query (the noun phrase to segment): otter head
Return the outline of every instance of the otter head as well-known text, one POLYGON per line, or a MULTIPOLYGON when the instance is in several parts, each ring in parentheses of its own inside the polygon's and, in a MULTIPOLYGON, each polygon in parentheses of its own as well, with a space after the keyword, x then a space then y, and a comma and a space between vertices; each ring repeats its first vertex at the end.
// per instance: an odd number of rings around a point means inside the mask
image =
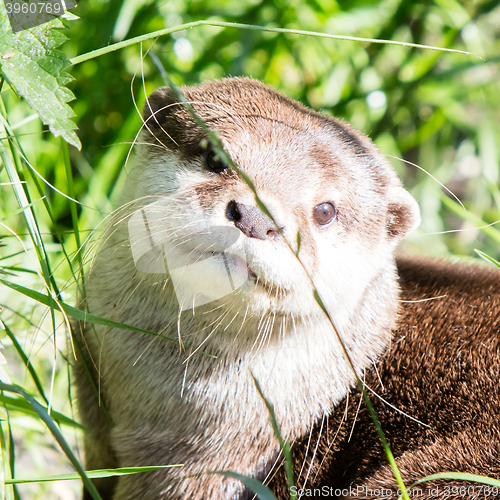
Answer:
POLYGON ((394 248, 401 238, 419 223, 419 212, 416 202, 403 188, 393 169, 370 140, 341 121, 316 113, 252 79, 233 78, 182 89, 184 96, 208 127, 217 132, 227 152, 237 166, 249 176, 261 200, 272 216, 272 220, 259 208, 254 194, 245 181, 220 158, 206 135, 168 87, 160 88, 150 96, 144 108, 144 129, 141 140, 139 165, 132 173, 124 201, 142 199, 147 206, 130 220, 129 229, 134 260, 139 271, 152 274, 170 273, 181 310, 220 300, 231 308, 257 314, 269 311, 303 317, 318 314, 319 308, 313 297, 313 282, 332 314, 346 321, 355 311, 374 278, 392 265, 394 248))

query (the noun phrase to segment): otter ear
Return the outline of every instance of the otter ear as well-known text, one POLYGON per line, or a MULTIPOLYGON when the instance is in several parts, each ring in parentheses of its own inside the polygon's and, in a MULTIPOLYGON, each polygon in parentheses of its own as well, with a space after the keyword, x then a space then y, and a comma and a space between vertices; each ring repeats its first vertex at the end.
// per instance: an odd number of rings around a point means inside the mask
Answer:
MULTIPOLYGON (((202 154, 207 150, 202 145, 202 141, 205 137, 205 133, 196 124, 184 107, 173 90, 169 87, 163 87, 158 89, 149 96, 143 108, 143 118, 144 122, 143 135, 146 142, 151 142, 152 136, 156 145, 163 144, 168 150, 180 150, 183 155, 191 157, 202 154)), ((183 88, 183 94, 190 89, 183 88)))
POLYGON ((418 227, 421 220, 419 206, 413 197, 405 190, 399 186, 393 186, 388 194, 388 209, 386 222, 386 226, 389 238, 394 241, 398 242, 406 235, 418 227))
POLYGON ((145 123, 151 127, 156 128, 160 127, 169 117, 174 109, 172 109, 173 105, 178 102, 174 92, 170 87, 161 87, 153 92, 147 99, 143 107, 143 118, 145 123))

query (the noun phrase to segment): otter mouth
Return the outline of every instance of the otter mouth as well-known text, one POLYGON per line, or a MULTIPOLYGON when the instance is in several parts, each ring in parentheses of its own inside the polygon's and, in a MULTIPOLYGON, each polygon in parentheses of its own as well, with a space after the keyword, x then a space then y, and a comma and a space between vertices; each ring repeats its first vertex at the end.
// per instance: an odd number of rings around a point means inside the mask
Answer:
POLYGON ((253 269, 247 260, 245 254, 213 247, 208 249, 182 252, 183 255, 189 254, 188 258, 184 260, 178 270, 178 275, 174 277, 174 288, 182 288, 181 295, 188 297, 192 301, 192 297, 201 294, 207 299, 195 299, 195 303, 215 300, 236 292, 246 283, 251 285, 250 293, 263 293, 278 300, 288 294, 287 290, 271 281, 263 278, 253 269))
POLYGON ((240 274, 246 275, 246 281, 250 281, 257 287, 264 290, 269 293, 273 293, 278 296, 287 293, 285 289, 269 281, 262 278, 255 272, 247 261, 240 255, 230 252, 224 251, 212 250, 209 252, 205 252, 201 258, 202 260, 210 256, 219 259, 223 262, 229 275, 230 274, 235 275, 230 270, 230 268, 236 269, 239 275, 240 274))
POLYGON ((263 290, 269 294, 273 294, 276 298, 284 296, 288 294, 288 290, 280 286, 268 281, 261 278, 254 272, 248 264, 247 265, 248 277, 253 283, 256 288, 263 290))

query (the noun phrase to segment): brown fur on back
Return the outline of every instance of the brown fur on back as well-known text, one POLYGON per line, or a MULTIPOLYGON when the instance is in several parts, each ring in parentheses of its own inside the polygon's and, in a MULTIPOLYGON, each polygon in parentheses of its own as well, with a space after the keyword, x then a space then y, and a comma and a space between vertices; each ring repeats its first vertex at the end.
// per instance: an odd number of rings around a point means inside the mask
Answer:
MULTIPOLYGON (((464 472, 500 478, 500 273, 492 267, 473 267, 411 257, 398 258, 402 302, 397 329, 390 350, 377 365, 378 374, 372 369, 366 376, 366 385, 391 405, 428 426, 423 425, 394 410, 371 393, 370 397, 406 486, 427 475, 443 472, 464 472)), ((314 429, 303 468, 309 436, 296 443, 294 449, 296 480, 299 487, 303 487, 306 474, 308 478, 305 488, 311 489, 324 487, 334 489, 330 498, 336 498, 335 490, 344 490, 343 498, 398 498, 397 485, 369 413, 362 401, 360 408, 360 395, 357 391, 338 405, 323 428, 312 466, 311 459, 318 441, 319 425, 314 429)), ((434 481, 417 486, 416 498, 444 498, 451 496, 452 487, 457 486, 465 498, 488 498, 481 484, 458 481, 434 481)), ((283 475, 281 470, 270 484, 281 498, 290 498, 283 475)))

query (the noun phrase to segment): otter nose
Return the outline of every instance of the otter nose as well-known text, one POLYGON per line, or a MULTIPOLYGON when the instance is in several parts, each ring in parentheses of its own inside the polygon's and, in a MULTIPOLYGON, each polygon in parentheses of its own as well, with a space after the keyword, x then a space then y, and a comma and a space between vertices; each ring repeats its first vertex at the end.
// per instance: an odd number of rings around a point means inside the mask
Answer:
POLYGON ((234 223, 234 225, 244 233, 248 237, 264 240, 268 238, 275 238, 278 234, 277 228, 270 218, 268 217, 256 207, 248 207, 245 205, 232 200, 228 204, 226 208, 226 218, 234 223))

